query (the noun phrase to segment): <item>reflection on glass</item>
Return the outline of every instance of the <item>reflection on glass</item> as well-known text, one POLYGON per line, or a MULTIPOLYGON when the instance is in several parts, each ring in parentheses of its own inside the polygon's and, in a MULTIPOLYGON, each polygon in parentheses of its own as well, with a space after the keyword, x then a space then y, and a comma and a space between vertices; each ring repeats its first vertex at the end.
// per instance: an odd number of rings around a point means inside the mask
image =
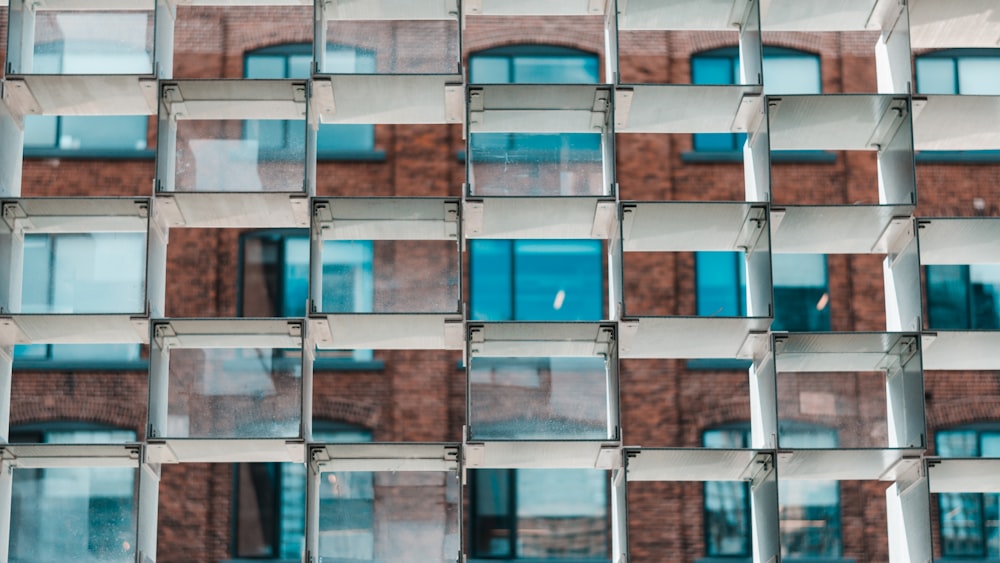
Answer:
POLYGON ((606 560, 610 543, 607 516, 607 472, 586 469, 482 469, 471 471, 471 550, 473 556, 488 558, 541 558, 545 560, 606 560))
MULTIPOLYGON (((943 493, 938 495, 942 555, 946 557, 970 557, 994 559, 1000 558, 1000 495, 993 493, 943 493)), ((941 431, 936 434, 937 454, 947 458, 1000 457, 1000 431, 988 427, 979 429, 972 428, 941 431)))
POLYGON ((459 481, 456 472, 338 472, 320 473, 319 550, 323 563, 358 563, 366 561, 439 562, 453 561, 459 549, 458 519, 459 481))
POLYGON ((169 374, 168 436, 179 438, 248 438, 295 437, 299 435, 301 416, 301 357, 270 348, 219 348, 215 349, 174 349, 170 351, 169 374))
POLYGON ((601 133, 471 133, 469 146, 473 180, 471 187, 474 195, 507 196, 585 196, 608 195, 611 186, 605 185, 603 173, 603 158, 601 133))
POLYGON ((152 56, 153 46, 153 22, 152 3, 148 2, 149 11, 114 12, 110 11, 85 12, 81 11, 71 12, 37 11, 35 17, 33 57, 31 66, 14 72, 41 74, 151 74, 153 70, 152 56))
POLYGON ((935 265, 926 267, 926 285, 929 327, 936 329, 1000 329, 1000 265, 992 264, 976 264, 974 265, 935 265))
POLYGON ((612 431, 609 427, 607 370, 603 358, 588 357, 516 358, 489 358, 473 357, 471 365, 470 376, 470 422, 472 436, 477 439, 610 439, 612 431))
POLYGON ((325 64, 322 73, 346 74, 453 74, 459 72, 458 20, 330 20, 327 25, 328 44, 325 64), (356 53, 365 53, 366 59, 359 62, 356 53))
MULTIPOLYGON (((99 562, 132 562, 135 557, 135 468, 47 468, 43 469, 15 469, 13 475, 9 561, 14 562, 64 561, 99 562)), ((92 444, 133 442, 136 434, 132 431, 93 429, 73 430, 33 430, 15 427, 11 432, 12 442, 28 442, 92 444)))
POLYGON ((81 314, 88 313, 142 313, 145 308, 145 233, 107 233, 61 234, 27 233, 24 239, 24 251, 21 313, 81 314))
POLYGON ((303 191, 305 175, 305 146, 306 124, 304 120, 291 121, 281 120, 182 120, 177 123, 176 173, 174 189, 178 191, 204 191, 213 192, 236 191, 247 192, 270 191, 303 191))

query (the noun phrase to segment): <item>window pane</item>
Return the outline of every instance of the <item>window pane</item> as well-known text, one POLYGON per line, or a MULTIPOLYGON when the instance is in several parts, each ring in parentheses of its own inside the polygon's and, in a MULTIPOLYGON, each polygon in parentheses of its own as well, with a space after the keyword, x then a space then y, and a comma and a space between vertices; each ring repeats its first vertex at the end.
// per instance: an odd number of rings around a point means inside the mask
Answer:
POLYGON ((750 540, 751 532, 751 525, 749 516, 748 485, 742 482, 720 481, 705 482, 705 529, 708 556, 749 556, 751 552, 750 540))
POLYGON ((245 77, 250 78, 281 78, 286 76, 286 62, 285 57, 281 56, 267 55, 248 55, 246 58, 245 77))
POLYGON ((510 71, 511 59, 507 57, 472 56, 469 63, 470 83, 481 84, 488 84, 493 83, 500 84, 511 83, 510 71))
POLYGON ((718 152, 730 152, 742 149, 741 145, 737 145, 737 135, 730 133, 698 133, 693 135, 693 147, 695 151, 718 152))
POLYGON ((569 56, 565 57, 543 56, 529 56, 517 56, 512 58, 514 73, 513 82, 530 84, 553 83, 578 84, 593 83, 597 81, 598 72, 596 56, 569 56))
POLYGON ((484 469, 482 470, 473 470, 474 480, 474 511, 472 524, 473 534, 473 555, 484 557, 506 557, 513 556, 513 530, 514 522, 510 512, 512 488, 510 481, 515 471, 504 469, 484 469))
POLYGON ((958 71, 959 93, 966 95, 1000 95, 1000 57, 962 57, 957 59, 958 71))
POLYGON ((697 313, 700 316, 741 316, 746 314, 744 297, 745 289, 745 276, 742 255, 734 252, 697 252, 696 257, 697 313))
POLYGON ((763 60, 764 94, 808 94, 819 93, 821 89, 819 58, 811 55, 794 55, 790 56, 782 55, 769 55, 765 52, 763 60))
POLYGON ((470 320, 513 320, 513 284, 512 241, 500 240, 472 240, 468 242, 471 255, 470 261, 471 305, 470 320))
POLYGON ((374 126, 366 124, 320 124, 317 135, 317 150, 319 154, 341 151, 369 151, 374 147, 374 126))
POLYGON ((514 241, 515 254, 514 263, 515 306, 513 311, 517 320, 600 320, 603 312, 601 296, 603 291, 601 251, 601 241, 525 241, 514 241))
POLYGON ((954 58, 946 57, 934 57, 919 57, 915 62, 916 80, 916 89, 919 94, 957 94, 955 76, 956 70, 954 58))
POLYGON ((64 149, 142 150, 146 149, 146 136, 147 120, 146 116, 65 116, 61 118, 61 128, 59 138, 59 148, 64 149))
POLYGON ((737 73, 738 69, 736 55, 731 57, 711 56, 692 57, 691 63, 692 67, 692 84, 723 85, 738 83, 737 73))
POLYGON ((774 292, 774 320, 771 330, 782 331, 820 331, 829 330, 830 325, 829 306, 829 297, 827 289, 826 255, 796 254, 772 254, 772 261, 774 292))
POLYGON ((518 556, 523 558, 540 557, 552 558, 569 557, 581 558, 592 557, 606 557, 608 548, 607 543, 606 499, 607 495, 607 474, 602 471, 579 469, 521 469, 516 472, 517 519, 518 523, 518 556))
POLYGON ((352 312, 371 312, 373 308, 372 247, 371 241, 324 241, 322 275, 323 282, 322 311, 343 313, 352 312))
POLYGON ((24 118, 24 146, 27 148, 52 148, 57 146, 58 124, 59 117, 55 116, 26 115, 24 118))
POLYGON ((969 267, 954 265, 935 265, 926 267, 926 285, 929 327, 937 329, 959 329, 971 327, 968 304, 969 289, 968 285, 969 267))
POLYGON ((24 285, 21 310, 25 313, 130 313, 144 310, 145 233, 107 233, 54 235, 31 233, 25 236, 25 279, 33 282, 24 285))
POLYGON ((1000 297, 1000 265, 989 265, 977 264, 969 267, 969 279, 971 287, 971 305, 972 329, 993 329, 1000 328, 1000 307, 998 307, 998 297, 1000 297))

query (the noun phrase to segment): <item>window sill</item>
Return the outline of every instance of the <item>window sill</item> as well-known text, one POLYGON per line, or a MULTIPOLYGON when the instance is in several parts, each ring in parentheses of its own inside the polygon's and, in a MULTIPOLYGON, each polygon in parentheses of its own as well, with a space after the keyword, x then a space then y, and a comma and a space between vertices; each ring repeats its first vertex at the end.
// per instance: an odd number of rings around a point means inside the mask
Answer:
POLYGON ((155 150, 147 149, 140 150, 114 149, 81 149, 77 150, 50 148, 25 148, 22 155, 26 159, 56 159, 79 160, 154 160, 156 155, 155 150))
POLYGON ((342 162, 346 161, 369 162, 382 162, 386 161, 386 154, 384 150, 352 150, 321 152, 316 153, 318 162, 342 162))
POLYGON ((980 151, 919 151, 915 153, 915 161, 919 164, 942 163, 959 163, 966 164, 971 163, 994 164, 1000 163, 1000 150, 984 150, 980 151))
POLYGON ((15 359, 13 363, 13 370, 61 372, 70 371, 148 371, 149 365, 148 360, 117 361, 111 360, 102 361, 98 360, 87 361, 83 360, 23 359, 15 359))
MULTIPOLYGON (((800 151, 775 151, 771 153, 771 161, 779 163, 834 163, 837 159, 836 154, 832 152, 819 150, 804 150, 800 151)), ((685 163, 738 163, 743 161, 743 151, 686 151, 681 153, 681 160, 685 163)))

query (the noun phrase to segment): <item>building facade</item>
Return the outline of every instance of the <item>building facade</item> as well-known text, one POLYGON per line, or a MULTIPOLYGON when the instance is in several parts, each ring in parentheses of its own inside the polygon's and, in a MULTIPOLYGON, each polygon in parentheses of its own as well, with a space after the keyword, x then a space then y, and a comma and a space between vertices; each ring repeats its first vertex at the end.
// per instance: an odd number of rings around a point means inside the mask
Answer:
POLYGON ((5 64, 0 159, 3 358, 9 390, 2 398, 4 480, 0 489, 9 560, 342 561, 899 561, 1000 559, 995 441, 1000 432, 997 192, 1000 188, 1000 8, 988 2, 857 2, 841 10, 780 0, 747 3, 518 1, 194 2, 10 2, 0 6, 5 64))

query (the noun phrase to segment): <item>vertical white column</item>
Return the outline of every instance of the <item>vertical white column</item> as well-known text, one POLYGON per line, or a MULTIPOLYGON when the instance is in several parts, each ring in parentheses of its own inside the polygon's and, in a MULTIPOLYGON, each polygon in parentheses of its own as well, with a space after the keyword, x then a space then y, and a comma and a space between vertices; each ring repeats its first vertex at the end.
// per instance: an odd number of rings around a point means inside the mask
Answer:
POLYGON ((627 495, 626 470, 623 466, 611 471, 611 504, 612 526, 612 563, 624 563, 628 562, 627 521, 627 505, 626 501, 627 495))
POLYGON ((888 542, 890 563, 923 563, 932 560, 932 552, 930 514, 930 492, 924 460, 914 459, 907 462, 911 464, 911 469, 886 489, 888 542))
POLYGON ((158 490, 160 478, 160 464, 141 463, 138 470, 139 476, 137 547, 137 563, 151 563, 156 561, 158 505, 158 490))

